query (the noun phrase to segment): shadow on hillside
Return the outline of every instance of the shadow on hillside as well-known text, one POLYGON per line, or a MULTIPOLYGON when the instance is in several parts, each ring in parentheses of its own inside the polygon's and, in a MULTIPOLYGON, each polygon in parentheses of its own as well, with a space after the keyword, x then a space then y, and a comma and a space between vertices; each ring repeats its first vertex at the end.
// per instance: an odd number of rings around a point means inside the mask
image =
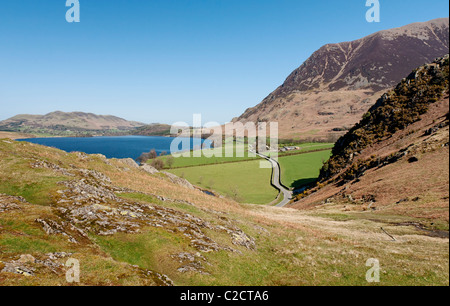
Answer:
POLYGON ((295 189, 296 190, 300 189, 306 186, 316 182, 317 178, 309 178, 305 179, 300 179, 293 182, 290 187, 295 189))

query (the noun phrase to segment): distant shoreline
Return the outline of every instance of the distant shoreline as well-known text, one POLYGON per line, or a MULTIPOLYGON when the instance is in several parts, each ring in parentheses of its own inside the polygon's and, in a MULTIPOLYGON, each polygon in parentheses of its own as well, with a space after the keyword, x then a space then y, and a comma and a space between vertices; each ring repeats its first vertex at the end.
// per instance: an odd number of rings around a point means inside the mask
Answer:
POLYGON ((119 135, 92 135, 88 136, 80 135, 42 135, 30 133, 26 133, 7 131, 0 131, 0 139, 5 138, 13 140, 22 139, 45 138, 83 138, 106 137, 127 137, 131 136, 152 137, 178 137, 173 135, 137 135, 133 134, 119 135))

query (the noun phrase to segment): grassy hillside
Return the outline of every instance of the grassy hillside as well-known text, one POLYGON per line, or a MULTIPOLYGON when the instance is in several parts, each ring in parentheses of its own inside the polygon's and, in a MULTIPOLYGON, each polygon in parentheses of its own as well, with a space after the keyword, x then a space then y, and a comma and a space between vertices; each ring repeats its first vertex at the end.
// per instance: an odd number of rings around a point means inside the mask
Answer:
POLYGON ((128 160, 109 160, 100 155, 70 154, 54 149, 0 138, 0 285, 69 285, 65 279, 65 263, 69 257, 80 260, 81 276, 80 285, 354 285, 371 285, 364 280, 368 269, 365 264, 368 258, 378 258, 382 264, 381 285, 448 285, 448 240, 430 237, 426 233, 410 227, 383 224, 384 228, 398 239, 395 243, 381 231, 379 222, 358 219, 343 223, 317 216, 318 211, 301 212, 296 210, 239 204, 231 200, 211 196, 174 184, 162 173, 151 175, 128 160))

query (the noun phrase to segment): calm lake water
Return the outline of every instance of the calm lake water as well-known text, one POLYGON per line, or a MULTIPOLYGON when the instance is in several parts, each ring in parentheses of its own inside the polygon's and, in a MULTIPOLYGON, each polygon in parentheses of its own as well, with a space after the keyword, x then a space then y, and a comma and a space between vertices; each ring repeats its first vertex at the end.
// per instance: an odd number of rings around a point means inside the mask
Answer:
MULTIPOLYGON (((101 137, 79 138, 39 138, 23 139, 19 140, 56 148, 69 152, 83 152, 89 154, 102 154, 109 158, 131 158, 136 160, 142 153, 151 151, 153 148, 159 154, 163 152, 171 153, 170 148, 172 142, 175 138, 170 137, 146 136, 121 136, 119 137, 101 137)), ((191 145, 190 150, 203 144, 208 145, 209 141, 196 138, 190 141, 191 145)), ((182 151, 180 147, 178 151, 182 151)))

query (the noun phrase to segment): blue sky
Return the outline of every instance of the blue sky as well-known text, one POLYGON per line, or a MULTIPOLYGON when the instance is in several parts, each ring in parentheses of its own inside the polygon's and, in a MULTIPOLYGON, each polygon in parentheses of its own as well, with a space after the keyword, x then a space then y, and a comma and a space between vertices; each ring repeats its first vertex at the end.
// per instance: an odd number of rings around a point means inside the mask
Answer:
POLYGON ((239 115, 247 108, 257 104, 284 81, 286 77, 315 51, 324 44, 358 39, 376 31, 441 17, 448 17, 449 4, 447 0, 381 0, 381 23, 366 23, 365 0, 338 1, 262 0, 81 0, 81 22, 69 24, 65 19, 65 0, 0 0, 0 120, 22 113, 43 114, 56 110, 93 112, 99 114, 110 114, 147 123, 156 122, 172 123, 176 121, 192 122, 192 113, 202 113, 204 121, 226 122, 239 115))

